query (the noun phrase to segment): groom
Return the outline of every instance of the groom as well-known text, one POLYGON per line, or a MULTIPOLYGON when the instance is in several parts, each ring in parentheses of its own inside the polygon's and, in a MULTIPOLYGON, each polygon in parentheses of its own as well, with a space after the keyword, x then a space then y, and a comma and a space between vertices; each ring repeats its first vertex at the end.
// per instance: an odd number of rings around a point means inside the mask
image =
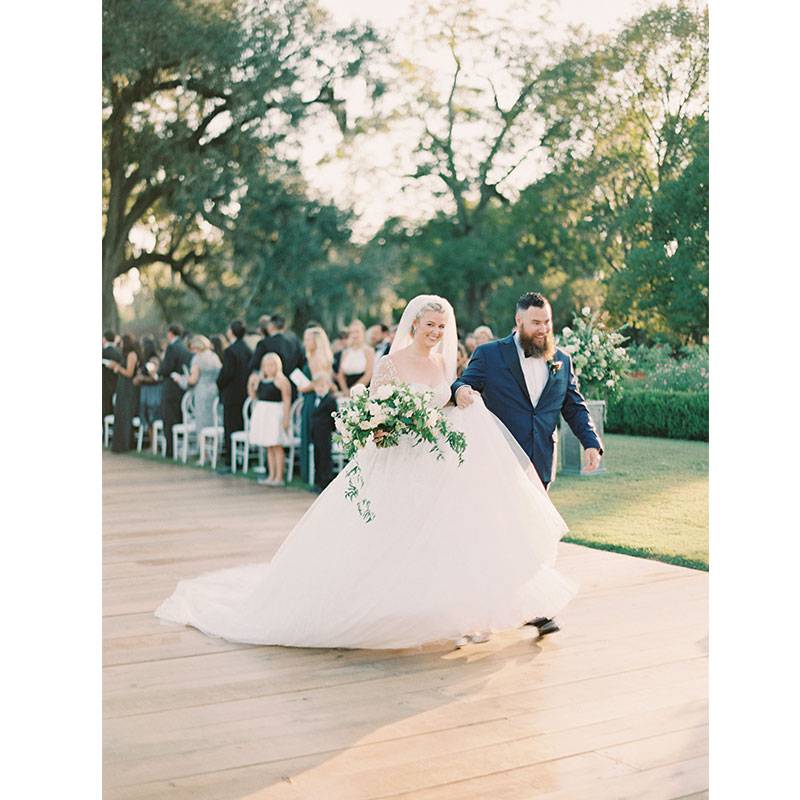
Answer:
MULTIPOLYGON (((556 348, 552 328, 552 311, 549 303, 540 293, 530 292, 518 299, 515 316, 516 331, 507 338, 486 343, 477 348, 462 376, 452 384, 453 397, 458 406, 464 408, 472 403, 476 392, 482 394, 485 406, 502 421, 528 456, 546 489, 555 477, 556 425, 561 414, 585 449, 587 471, 594 471, 599 465, 603 449, 573 371, 570 356, 563 350, 556 348)), ((559 627, 553 619, 538 618, 528 623, 537 627, 541 635, 558 631, 559 627)))

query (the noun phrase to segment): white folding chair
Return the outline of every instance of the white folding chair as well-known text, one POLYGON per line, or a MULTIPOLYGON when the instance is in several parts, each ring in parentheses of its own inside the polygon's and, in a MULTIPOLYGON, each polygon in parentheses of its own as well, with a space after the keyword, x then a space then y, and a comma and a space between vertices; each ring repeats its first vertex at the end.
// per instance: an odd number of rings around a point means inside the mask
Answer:
POLYGON ((164 432, 164 424, 162 419, 154 421, 151 427, 151 451, 154 456, 160 449, 162 457, 166 457, 166 438, 164 432))
POLYGON ((196 425, 193 417, 194 411, 194 391, 186 391, 181 400, 181 406, 182 422, 174 425, 172 429, 173 445, 173 459, 177 461, 179 448, 181 449, 181 459, 183 464, 187 463, 190 438, 196 434, 196 425))
POLYGON ((212 411, 213 422, 212 426, 202 428, 199 435, 199 441, 200 455, 199 464, 204 466, 206 451, 209 446, 211 454, 210 458, 212 470, 216 468, 221 442, 224 435, 223 418, 223 410, 218 396, 213 400, 212 411))
POLYGON ((243 405, 243 410, 244 430, 234 432, 231 436, 231 469, 232 473, 236 472, 238 463, 241 459, 242 465, 242 471, 246 473, 249 468, 249 458, 251 450, 257 448, 256 444, 251 446, 249 438, 250 425, 253 401, 248 396, 243 405))
POLYGON ((110 443, 113 436, 114 420, 114 414, 108 414, 103 419, 103 446, 107 449, 110 445, 110 443))
MULTIPOLYGON (((109 447, 113 436, 114 413, 103 416, 103 445, 106 449, 109 447)), ((113 409, 116 400, 116 394, 114 393, 111 400, 113 409)))
POLYGON ((301 445, 301 431, 303 399, 301 396, 292 404, 290 414, 290 432, 289 443, 283 447, 288 450, 286 478, 286 482, 290 484, 293 479, 295 458, 301 445))
POLYGON ((137 452, 141 452, 142 450, 144 430, 144 426, 139 416, 135 416, 132 421, 132 426, 136 432, 136 436, 137 452))

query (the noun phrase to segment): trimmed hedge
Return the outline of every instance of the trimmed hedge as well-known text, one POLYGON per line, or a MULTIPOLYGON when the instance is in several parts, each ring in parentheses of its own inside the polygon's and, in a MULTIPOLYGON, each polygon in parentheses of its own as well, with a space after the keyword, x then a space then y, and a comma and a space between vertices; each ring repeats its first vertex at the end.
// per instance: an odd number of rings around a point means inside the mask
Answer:
POLYGON ((627 389, 621 398, 609 400, 605 428, 607 432, 656 437, 708 441, 709 420, 708 407, 709 399, 708 392, 694 392, 670 390, 627 389))

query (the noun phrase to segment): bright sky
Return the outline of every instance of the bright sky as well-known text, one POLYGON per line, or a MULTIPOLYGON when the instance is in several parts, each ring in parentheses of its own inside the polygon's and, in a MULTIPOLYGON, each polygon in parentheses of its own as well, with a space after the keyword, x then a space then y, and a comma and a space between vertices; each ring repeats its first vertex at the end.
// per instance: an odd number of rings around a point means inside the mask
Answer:
MULTIPOLYGON (((564 25, 580 23, 584 24, 596 32, 602 32, 614 29, 618 21, 635 15, 654 4, 635 0, 563 0, 553 8, 554 21, 564 25)), ((368 20, 384 30, 390 29, 407 14, 412 5, 412 0, 320 0, 321 5, 326 6, 339 21, 345 24, 357 19, 368 20)), ((508 0, 493 0, 492 5, 497 8, 510 5, 508 0)), ((529 0, 527 4, 535 10, 540 4, 529 0)))

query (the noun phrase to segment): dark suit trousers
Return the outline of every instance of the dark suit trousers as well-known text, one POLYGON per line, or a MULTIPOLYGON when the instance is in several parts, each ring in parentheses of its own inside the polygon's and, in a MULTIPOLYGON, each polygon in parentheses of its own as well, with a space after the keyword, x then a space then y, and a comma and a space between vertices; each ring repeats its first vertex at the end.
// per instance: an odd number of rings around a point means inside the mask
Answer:
POLYGON ((180 394, 165 391, 162 401, 162 414, 164 425, 164 434, 166 438, 166 454, 169 459, 173 456, 173 444, 172 429, 174 425, 182 422, 181 407, 182 393, 180 394))
POLYGON ((242 411, 243 403, 239 403, 225 404, 223 417, 224 431, 224 464, 230 467, 231 463, 232 449, 231 437, 233 433, 244 429, 244 423, 242 411))
POLYGON ((332 432, 328 429, 312 429, 312 435, 311 437, 314 449, 314 459, 315 485, 322 489, 326 488, 332 480, 332 432))

